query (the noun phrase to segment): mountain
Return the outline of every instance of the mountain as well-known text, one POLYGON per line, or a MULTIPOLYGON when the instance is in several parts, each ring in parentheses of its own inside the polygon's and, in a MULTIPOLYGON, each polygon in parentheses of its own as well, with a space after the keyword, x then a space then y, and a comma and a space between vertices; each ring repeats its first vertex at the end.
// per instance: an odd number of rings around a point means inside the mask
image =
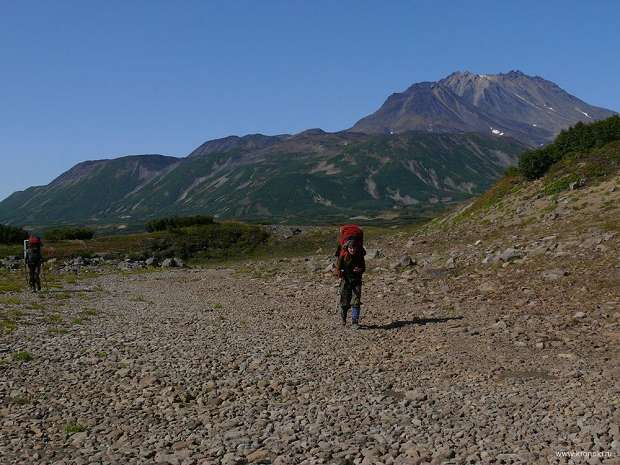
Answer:
POLYGON ((509 166, 516 164, 523 145, 509 138, 498 138, 476 134, 438 134, 411 132, 395 135, 371 135, 343 132, 330 134, 316 128, 264 145, 261 149, 249 150, 244 142, 239 145, 216 143, 218 151, 208 150, 183 159, 149 156, 130 157, 79 164, 47 186, 31 188, 14 194, 0 204, 0 222, 32 226, 63 223, 139 223, 146 219, 164 215, 206 213, 219 217, 276 222, 284 221, 305 223, 336 221, 353 217, 398 217, 402 215, 416 215, 425 210, 461 200, 484 190, 509 166))
POLYGON ((466 71, 454 73, 436 82, 425 82, 414 84, 402 93, 393 93, 376 112, 358 121, 350 130, 365 133, 397 133, 413 130, 444 133, 463 132, 478 132, 499 137, 510 136, 534 147, 550 142, 561 130, 580 122, 590 122, 612 116, 616 112, 590 105, 571 95, 555 84, 540 77, 529 76, 519 71, 513 71, 503 74, 488 75, 474 74, 466 71))
POLYGON ((268 136, 261 134, 253 134, 240 137, 235 135, 223 138, 207 141, 190 153, 189 158, 204 156, 214 153, 224 153, 234 151, 244 151, 259 150, 270 146, 290 136, 288 135, 268 136))
POLYGON ((159 155, 135 155, 109 160, 86 161, 76 165, 46 186, 30 187, 24 191, 16 192, 0 203, 0 222, 38 225, 64 223, 80 223, 87 219, 94 221, 93 215, 100 215, 104 217, 116 216, 114 209, 124 198, 177 165, 181 160, 177 158, 159 155))
POLYGON ((309 223, 372 219, 400 219, 419 216, 444 205, 459 201, 482 192, 510 166, 515 165, 524 150, 549 142, 560 131, 580 121, 592 121, 612 115, 612 111, 592 106, 567 93, 550 81, 513 71, 505 74, 487 75, 458 72, 436 82, 418 82, 402 93, 392 94, 377 112, 360 120, 349 130, 331 133, 315 128, 296 134, 231 136, 205 142, 184 158, 144 155, 80 163, 48 185, 17 192, 0 203, 0 222, 24 226, 44 226, 54 224, 139 224, 158 216, 184 214, 211 214, 217 217, 258 221, 309 223))

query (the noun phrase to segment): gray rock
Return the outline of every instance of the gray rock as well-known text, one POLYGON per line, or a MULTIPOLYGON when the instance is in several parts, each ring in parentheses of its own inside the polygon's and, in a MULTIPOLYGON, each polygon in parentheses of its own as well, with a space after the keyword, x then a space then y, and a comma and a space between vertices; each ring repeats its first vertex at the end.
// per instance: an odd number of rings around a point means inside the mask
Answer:
POLYGON ((550 269, 552 270, 548 270, 544 271, 542 275, 545 280, 552 281, 556 281, 560 279, 565 276, 569 275, 569 271, 562 269, 550 269))
POLYGON ((498 263, 500 260, 500 255, 497 251, 496 253, 491 253, 487 254, 485 258, 482 261, 483 264, 491 264, 498 263))
POLYGON ((399 259, 399 260, 396 264, 396 268, 404 268, 409 267, 415 265, 416 262, 408 255, 402 255, 399 259))
POLYGON ((419 402, 425 401, 427 398, 427 394, 422 391, 418 389, 413 389, 415 390, 410 390, 405 392, 405 397, 406 399, 414 401, 419 402))
POLYGON ((365 258, 370 260, 374 259, 378 259, 384 257, 382 250, 378 249, 366 249, 366 253, 365 258))
POLYGON ((161 265, 162 268, 182 268, 185 266, 183 261, 180 259, 175 257, 173 258, 168 258, 163 261, 161 265))
POLYGON ((519 251, 513 248, 507 248, 501 253, 499 257, 502 261, 506 262, 520 258, 522 258, 522 253, 519 251))

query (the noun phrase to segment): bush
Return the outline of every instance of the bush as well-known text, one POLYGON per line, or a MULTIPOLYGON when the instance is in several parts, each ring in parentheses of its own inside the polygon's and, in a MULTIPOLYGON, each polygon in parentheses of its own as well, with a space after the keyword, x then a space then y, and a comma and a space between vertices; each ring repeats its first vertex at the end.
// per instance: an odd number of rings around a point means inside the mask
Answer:
POLYGON ((579 122, 575 126, 561 132, 552 144, 541 149, 528 151, 522 155, 519 164, 519 168, 524 177, 530 180, 539 178, 546 174, 552 165, 571 153, 576 153, 601 147, 612 141, 620 140, 620 116, 616 115, 609 118, 589 124, 579 122))
POLYGON ((519 170, 526 179, 533 180, 543 176, 557 160, 557 156, 551 146, 546 148, 532 151, 528 151, 523 154, 522 155, 519 162, 519 170))
POLYGON ((193 226, 214 224, 214 220, 212 216, 198 215, 193 216, 181 217, 176 216, 174 217, 168 217, 152 220, 145 225, 147 231, 150 232, 162 231, 193 226))
POLYGON ((0 225, 0 244, 16 244, 21 243, 29 237, 28 232, 20 228, 8 225, 0 225))
POLYGON ((95 233, 93 230, 86 228, 54 228, 56 229, 51 229, 44 232, 44 238, 49 241, 70 240, 89 240, 93 238, 95 233))
POLYGON ((221 258, 244 255, 253 251, 260 245, 266 242, 269 236, 268 232, 258 226, 235 223, 204 225, 172 230, 164 237, 158 239, 151 244, 151 253, 159 258, 179 257, 185 259, 199 255, 205 258, 221 258))

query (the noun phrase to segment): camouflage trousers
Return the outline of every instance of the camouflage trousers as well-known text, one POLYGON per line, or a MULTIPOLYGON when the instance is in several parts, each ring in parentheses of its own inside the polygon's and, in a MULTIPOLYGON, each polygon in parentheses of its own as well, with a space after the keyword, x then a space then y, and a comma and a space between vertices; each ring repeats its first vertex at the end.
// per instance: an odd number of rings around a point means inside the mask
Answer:
POLYGON ((33 263, 35 264, 28 263, 29 279, 29 284, 32 290, 41 290, 41 281, 40 277, 41 269, 41 263, 33 263))
POLYGON ((351 306, 360 308, 361 302, 362 284, 361 280, 357 281, 349 281, 345 279, 342 279, 340 285, 340 304, 341 308, 345 309, 349 309, 351 306))

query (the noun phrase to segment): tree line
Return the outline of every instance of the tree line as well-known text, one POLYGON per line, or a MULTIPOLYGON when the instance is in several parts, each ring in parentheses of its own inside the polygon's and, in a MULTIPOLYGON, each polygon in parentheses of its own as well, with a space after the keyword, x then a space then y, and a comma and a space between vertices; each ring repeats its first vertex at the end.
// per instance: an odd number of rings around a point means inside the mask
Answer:
POLYGON ((571 153, 586 151, 600 147, 610 142, 620 139, 620 116, 616 115, 609 118, 588 124, 580 122, 568 129, 560 132, 553 143, 539 149, 526 151, 521 156, 519 164, 519 170, 523 176, 529 180, 533 180, 544 176, 551 166, 571 153))

